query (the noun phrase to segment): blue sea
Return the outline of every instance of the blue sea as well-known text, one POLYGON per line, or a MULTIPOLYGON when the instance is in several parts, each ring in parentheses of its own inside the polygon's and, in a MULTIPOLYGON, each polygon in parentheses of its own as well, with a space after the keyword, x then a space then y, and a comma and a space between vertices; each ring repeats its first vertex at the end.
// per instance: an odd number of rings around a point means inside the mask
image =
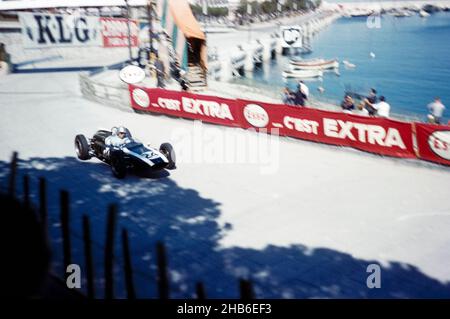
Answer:
MULTIPOLYGON (((316 98, 340 102, 346 89, 366 93, 372 87, 376 89, 380 95, 384 95, 391 106, 392 112, 415 117, 422 120, 426 119, 426 106, 435 96, 439 96, 447 107, 445 115, 447 120, 450 116, 450 12, 440 12, 423 19, 417 15, 399 18, 386 15, 382 16, 378 28, 368 28, 367 18, 341 18, 315 35, 311 41, 313 53, 303 56, 303 58, 337 58, 340 62, 340 76, 330 73, 325 74, 322 81, 307 82, 311 92, 316 98), (341 63, 344 59, 357 66, 349 70, 341 63), (326 90, 321 94, 317 89, 320 85, 326 90), (376 56, 371 58, 371 51, 376 56)), ((245 79, 238 79, 233 81, 265 87, 269 85, 281 90, 286 84, 292 88, 296 86, 296 80, 290 80, 286 83, 280 74, 287 65, 289 57, 278 56, 277 60, 264 65, 262 69, 256 70, 245 79)))

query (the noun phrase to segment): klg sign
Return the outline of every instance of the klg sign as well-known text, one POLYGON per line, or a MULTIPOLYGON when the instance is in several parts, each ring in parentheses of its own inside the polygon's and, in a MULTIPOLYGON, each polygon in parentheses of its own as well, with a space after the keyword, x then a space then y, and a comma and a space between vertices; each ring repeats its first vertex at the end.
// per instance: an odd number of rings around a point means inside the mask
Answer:
POLYGON ((38 13, 20 13, 19 18, 22 28, 22 33, 23 43, 25 48, 37 48, 59 46, 97 46, 102 45, 100 33, 100 23, 98 17, 93 17, 69 15, 58 15, 38 13))

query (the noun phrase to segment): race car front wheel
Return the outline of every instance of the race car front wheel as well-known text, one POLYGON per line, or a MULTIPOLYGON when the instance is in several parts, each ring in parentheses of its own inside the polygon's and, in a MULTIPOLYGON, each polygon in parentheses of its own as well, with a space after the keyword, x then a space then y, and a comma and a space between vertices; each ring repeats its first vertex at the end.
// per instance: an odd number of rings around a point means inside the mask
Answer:
POLYGON ((176 167, 176 159, 175 152, 171 144, 169 143, 162 143, 160 147, 160 152, 165 155, 169 162, 167 166, 167 169, 175 169, 176 167))
POLYGON ((75 141, 75 148, 77 155, 77 157, 81 160, 89 160, 91 157, 89 153, 89 145, 87 140, 85 136, 81 134, 80 134, 76 136, 75 141))
POLYGON ((110 163, 111 165, 111 169, 114 176, 119 179, 123 179, 125 177, 127 172, 126 165, 125 161, 121 152, 120 151, 116 151, 111 153, 110 157, 111 161, 110 163))

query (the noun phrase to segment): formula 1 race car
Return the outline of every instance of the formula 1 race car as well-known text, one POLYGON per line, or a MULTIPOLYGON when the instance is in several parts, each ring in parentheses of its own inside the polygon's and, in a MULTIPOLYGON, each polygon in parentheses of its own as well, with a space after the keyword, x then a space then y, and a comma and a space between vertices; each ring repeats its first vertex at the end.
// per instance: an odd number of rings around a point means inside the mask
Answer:
POLYGON ((159 150, 149 146, 145 146, 141 143, 132 139, 130 133, 126 143, 117 147, 109 145, 108 139, 114 135, 114 131, 102 130, 98 130, 91 139, 87 139, 84 135, 80 134, 75 137, 75 148, 77 156, 80 160, 88 160, 93 156, 110 165, 113 175, 120 179, 125 177, 129 169, 144 169, 149 168, 153 170, 172 169, 176 169, 176 160, 175 153, 171 144, 167 143, 162 143, 159 150))

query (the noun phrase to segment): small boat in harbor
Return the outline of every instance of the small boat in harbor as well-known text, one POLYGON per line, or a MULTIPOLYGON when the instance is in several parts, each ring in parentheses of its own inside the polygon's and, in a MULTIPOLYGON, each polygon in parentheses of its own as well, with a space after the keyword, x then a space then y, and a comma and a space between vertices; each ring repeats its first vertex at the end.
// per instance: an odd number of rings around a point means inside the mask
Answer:
POLYGON ((355 68, 356 66, 355 64, 348 62, 350 61, 344 60, 343 61, 343 65, 344 63, 345 67, 350 68, 355 68))
POLYGON ((289 61, 291 64, 306 63, 313 63, 326 61, 322 58, 312 58, 310 59, 303 59, 295 60, 297 59, 292 59, 289 61))
POLYGON ((335 69, 339 67, 339 63, 336 59, 331 60, 317 59, 313 59, 309 60, 305 60, 297 61, 291 60, 290 62, 290 66, 291 70, 320 70, 335 69))
POLYGON ((422 17, 427 17, 431 15, 427 12, 423 10, 420 10, 419 12, 419 16, 422 17))
POLYGON ((282 72, 282 76, 285 78, 313 78, 322 77, 324 73, 320 70, 286 70, 282 72))

